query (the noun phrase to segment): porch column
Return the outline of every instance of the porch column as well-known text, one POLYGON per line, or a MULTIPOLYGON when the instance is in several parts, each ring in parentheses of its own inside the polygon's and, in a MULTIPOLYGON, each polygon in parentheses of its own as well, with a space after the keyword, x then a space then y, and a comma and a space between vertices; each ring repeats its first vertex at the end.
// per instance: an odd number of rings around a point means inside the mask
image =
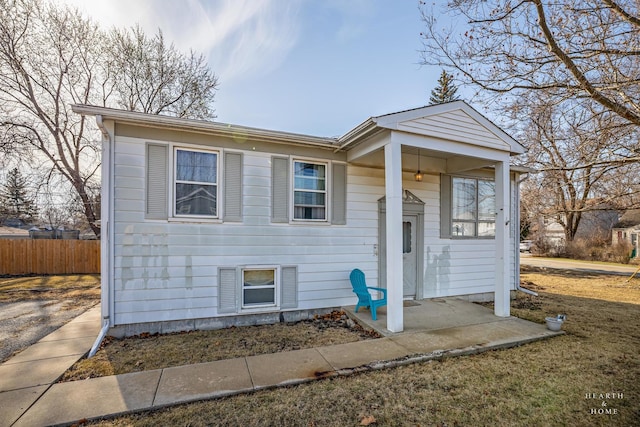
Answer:
POLYGON ((510 209, 510 184, 509 159, 495 163, 495 170, 496 220, 495 245, 496 270, 495 299, 494 312, 496 316, 502 317, 506 317, 510 316, 510 266, 509 260, 510 256, 510 237, 509 233, 510 209))
POLYGON ((392 332, 403 332, 403 269, 402 246, 402 178, 401 145, 396 143, 389 143, 384 146, 385 160, 386 221, 386 269, 387 301, 387 329, 392 332))

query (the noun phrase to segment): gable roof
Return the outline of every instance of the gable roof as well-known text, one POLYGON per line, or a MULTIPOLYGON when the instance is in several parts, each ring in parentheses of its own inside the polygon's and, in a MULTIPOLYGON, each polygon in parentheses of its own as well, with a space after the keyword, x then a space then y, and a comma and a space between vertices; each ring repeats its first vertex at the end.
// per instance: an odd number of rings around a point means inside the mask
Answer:
POLYGON ((525 147, 489 120, 463 101, 456 101, 452 102, 427 106, 371 117, 349 132, 339 138, 341 148, 346 149, 384 129, 408 132, 442 139, 446 139, 463 142, 468 142, 501 150, 508 151, 512 154, 521 154, 526 151, 525 147))
POLYGON ((632 209, 626 211, 620 218, 618 222, 614 226, 614 228, 629 228, 634 227, 640 225, 640 209, 632 209))

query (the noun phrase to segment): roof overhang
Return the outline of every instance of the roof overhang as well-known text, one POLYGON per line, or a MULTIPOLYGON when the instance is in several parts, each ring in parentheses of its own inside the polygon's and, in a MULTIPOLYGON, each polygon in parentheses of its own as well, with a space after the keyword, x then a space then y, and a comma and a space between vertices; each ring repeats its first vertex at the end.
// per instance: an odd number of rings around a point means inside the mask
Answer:
POLYGON ((294 133, 262 129, 211 121, 187 119, 162 115, 155 115, 96 106, 76 104, 72 106, 72 111, 78 114, 86 116, 94 116, 104 121, 111 120, 118 123, 163 129, 185 131, 223 137, 240 138, 244 140, 250 140, 284 144, 292 144, 318 147, 328 149, 335 149, 338 145, 338 140, 334 138, 320 137, 294 133))

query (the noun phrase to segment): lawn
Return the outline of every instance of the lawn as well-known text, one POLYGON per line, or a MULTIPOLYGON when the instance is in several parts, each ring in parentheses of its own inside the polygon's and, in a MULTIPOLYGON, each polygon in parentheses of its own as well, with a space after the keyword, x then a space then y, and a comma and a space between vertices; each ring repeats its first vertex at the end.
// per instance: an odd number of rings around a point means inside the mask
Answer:
POLYGON ((566 335, 505 350, 493 351, 471 356, 452 358, 313 382, 291 387, 263 391, 221 399, 176 406, 152 412, 129 415, 96 423, 101 426, 212 425, 344 426, 373 425, 470 426, 491 425, 510 426, 533 425, 628 426, 639 425, 640 415, 640 278, 626 283, 626 277, 563 273, 559 271, 528 269, 521 276, 527 286, 539 292, 539 298, 520 293, 512 305, 514 315, 542 323, 545 316, 565 313, 569 317, 564 326, 566 335))
POLYGON ((0 302, 4 303, 37 300, 92 300, 96 303, 100 298, 100 275, 85 274, 85 275, 28 276, 24 277, 4 277, 0 278, 0 302))
POLYGON ((344 312, 336 311, 323 316, 317 316, 313 319, 294 323, 282 323, 271 325, 251 326, 208 331, 195 331, 162 335, 149 334, 121 339, 107 339, 93 358, 80 360, 63 375, 60 381, 69 381, 148 370, 227 359, 345 343, 378 337, 376 333, 364 329, 348 319, 344 312))

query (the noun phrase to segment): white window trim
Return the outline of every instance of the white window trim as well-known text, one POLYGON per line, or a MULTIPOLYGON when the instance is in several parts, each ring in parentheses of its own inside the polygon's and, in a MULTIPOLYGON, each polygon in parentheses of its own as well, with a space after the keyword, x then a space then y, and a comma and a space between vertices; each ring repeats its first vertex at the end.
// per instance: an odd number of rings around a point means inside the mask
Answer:
POLYGON ((246 265, 239 267, 239 290, 240 310, 243 312, 258 312, 268 310, 279 309, 280 305, 280 265, 246 265), (272 304, 251 305, 245 306, 244 301, 244 270, 270 270, 274 271, 274 303, 272 304))
MULTIPOLYGON (((289 223, 292 224, 310 223, 315 224, 330 224, 331 201, 331 163, 333 162, 324 159, 310 158, 292 157, 290 163, 290 192, 289 196, 290 200, 290 219, 289 223), (296 162, 323 165, 325 166, 325 190, 323 191, 325 195, 325 219, 295 219, 295 166, 296 162)), ((300 190, 303 191, 319 192, 320 191, 308 190, 300 190)))
MULTIPOLYGON (((461 220, 454 218, 454 200, 453 193, 454 181, 456 178, 463 179, 474 179, 476 182, 476 216, 478 216, 479 206, 478 194, 479 188, 478 182, 480 181, 495 182, 495 180, 484 177, 460 175, 451 175, 451 181, 450 208, 451 208, 449 225, 450 235, 452 239, 464 240, 483 239, 495 239, 495 234, 482 236, 478 235, 479 224, 483 223, 487 224, 496 223, 495 219, 492 221, 476 219, 474 220, 461 220), (467 236, 463 235, 457 235, 453 233, 453 224, 456 222, 471 223, 475 224, 475 228, 476 234, 467 236)), ((494 191, 494 198, 495 196, 495 189, 494 191)))
MULTIPOLYGON (((222 210, 221 201, 223 196, 222 191, 222 186, 220 181, 222 174, 222 163, 223 150, 214 148, 204 149, 200 146, 195 146, 180 144, 170 144, 170 158, 171 164, 169 196, 170 209, 169 210, 170 214, 168 220, 171 222, 220 222, 222 217, 222 210), (205 215, 179 214, 176 210, 175 189, 177 181, 177 150, 196 152, 200 152, 212 154, 216 154, 217 167, 216 168, 216 215, 205 215)), ((206 185, 211 185, 211 183, 202 183, 206 185)))

